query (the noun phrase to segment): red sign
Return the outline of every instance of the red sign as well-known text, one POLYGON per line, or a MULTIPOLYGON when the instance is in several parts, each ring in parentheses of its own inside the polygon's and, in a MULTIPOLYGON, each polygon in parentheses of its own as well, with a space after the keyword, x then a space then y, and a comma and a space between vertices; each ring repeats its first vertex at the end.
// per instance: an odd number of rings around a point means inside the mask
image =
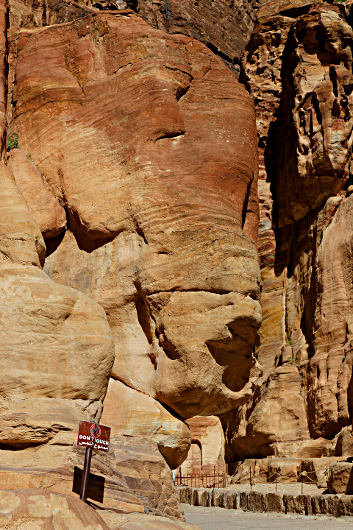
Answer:
POLYGON ((110 436, 110 427, 105 426, 96 424, 96 423, 84 421, 80 421, 79 425, 79 429, 77 443, 78 446, 82 446, 91 447, 98 450, 106 452, 110 451, 109 450, 110 436))

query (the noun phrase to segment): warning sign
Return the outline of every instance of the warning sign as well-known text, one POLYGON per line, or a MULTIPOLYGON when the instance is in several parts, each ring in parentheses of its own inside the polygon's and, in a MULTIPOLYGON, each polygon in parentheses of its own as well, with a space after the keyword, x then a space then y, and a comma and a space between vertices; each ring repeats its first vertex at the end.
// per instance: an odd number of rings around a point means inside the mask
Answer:
POLYGON ((96 423, 84 421, 80 421, 79 425, 79 429, 77 443, 78 446, 92 447, 93 448, 101 451, 108 452, 109 450, 110 436, 110 427, 105 426, 96 424, 96 423))

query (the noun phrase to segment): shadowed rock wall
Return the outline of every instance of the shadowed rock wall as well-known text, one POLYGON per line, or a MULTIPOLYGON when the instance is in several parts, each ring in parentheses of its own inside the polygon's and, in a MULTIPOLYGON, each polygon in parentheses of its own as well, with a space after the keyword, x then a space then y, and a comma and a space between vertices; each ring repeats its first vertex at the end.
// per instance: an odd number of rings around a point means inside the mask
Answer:
POLYGON ((350 211, 352 140, 351 78, 352 74, 352 31, 349 14, 350 6, 324 4, 294 5, 286 12, 274 5, 261 7, 258 12, 258 23, 243 54, 242 80, 255 100, 260 163, 259 184, 260 212, 259 247, 263 285, 261 302, 263 312, 258 359, 264 368, 263 384, 255 394, 253 401, 237 410, 221 416, 227 437, 226 456, 229 462, 251 457, 285 456, 298 458, 343 455, 341 429, 352 423, 351 410, 350 310, 351 246, 350 211))

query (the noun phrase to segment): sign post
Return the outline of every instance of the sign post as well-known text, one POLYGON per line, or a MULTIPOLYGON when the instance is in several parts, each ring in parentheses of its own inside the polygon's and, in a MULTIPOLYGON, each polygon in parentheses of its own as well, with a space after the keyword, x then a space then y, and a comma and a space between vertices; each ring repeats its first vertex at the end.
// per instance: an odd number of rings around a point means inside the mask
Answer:
POLYGON ((109 452, 110 436, 110 428, 92 422, 80 421, 79 426, 79 430, 77 442, 77 446, 85 446, 86 448, 85 460, 84 465, 81 488, 80 499, 85 502, 87 498, 87 493, 92 453, 92 449, 96 449, 105 452, 109 452))

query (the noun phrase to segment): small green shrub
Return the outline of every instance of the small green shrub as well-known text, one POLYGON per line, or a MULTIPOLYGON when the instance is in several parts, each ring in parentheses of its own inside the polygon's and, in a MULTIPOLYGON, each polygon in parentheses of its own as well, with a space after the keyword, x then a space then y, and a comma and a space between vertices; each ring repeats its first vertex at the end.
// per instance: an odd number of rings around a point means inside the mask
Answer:
POLYGON ((342 364, 346 359, 345 355, 342 359, 342 364))
POLYGON ((292 345, 292 341, 290 340, 286 340, 286 345, 292 345))
POLYGON ((289 364, 293 364, 294 362, 294 358, 292 355, 292 357, 288 359, 289 364))
POLYGON ((17 148, 19 147, 18 142, 18 134, 16 133, 14 133, 8 137, 7 138, 7 151, 9 151, 15 148, 17 148))

